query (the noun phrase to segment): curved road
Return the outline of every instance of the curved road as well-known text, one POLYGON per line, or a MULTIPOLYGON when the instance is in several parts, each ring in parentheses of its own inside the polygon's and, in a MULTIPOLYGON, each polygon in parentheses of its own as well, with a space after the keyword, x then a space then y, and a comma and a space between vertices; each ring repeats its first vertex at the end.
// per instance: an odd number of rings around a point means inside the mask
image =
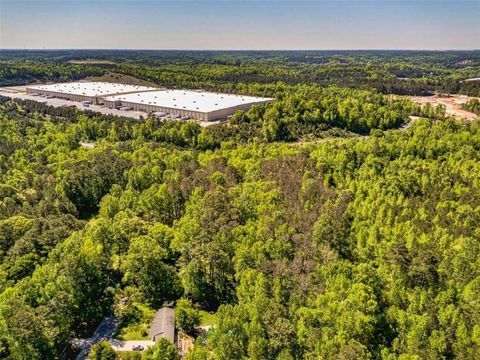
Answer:
POLYGON ((116 332, 121 322, 113 315, 104 318, 95 331, 92 337, 84 341, 80 346, 80 352, 76 359, 77 360, 85 360, 89 353, 91 346, 103 340, 110 340, 116 332))

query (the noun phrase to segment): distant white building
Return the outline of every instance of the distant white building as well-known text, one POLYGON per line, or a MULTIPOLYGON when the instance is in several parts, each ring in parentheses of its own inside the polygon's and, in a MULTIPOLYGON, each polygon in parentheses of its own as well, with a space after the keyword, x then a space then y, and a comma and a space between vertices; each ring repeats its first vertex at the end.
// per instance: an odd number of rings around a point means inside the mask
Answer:
POLYGON ((105 105, 112 108, 116 108, 126 106, 138 111, 155 112, 166 114, 171 114, 186 118, 209 121, 225 118, 233 114, 238 110, 248 110, 253 104, 261 104, 272 102, 274 98, 268 98, 218 93, 201 91, 181 90, 161 90, 153 91, 115 95, 105 97, 105 105))
POLYGON ((274 98, 270 98, 187 90, 169 90, 150 87, 98 82, 74 82, 56 84, 29 86, 25 88, 30 95, 38 95, 61 98, 79 102, 104 105, 110 108, 131 109, 139 111, 160 113, 168 117, 186 120, 191 119, 209 121, 227 118, 238 110, 248 110, 252 105, 273 102, 274 98))
POLYGON ((28 86, 26 88, 27 94, 37 94, 47 96, 51 96, 80 102, 85 101, 95 104, 103 104, 105 96, 121 94, 137 93, 147 91, 155 91, 159 89, 151 87, 101 82, 72 82, 70 83, 64 83, 28 86))

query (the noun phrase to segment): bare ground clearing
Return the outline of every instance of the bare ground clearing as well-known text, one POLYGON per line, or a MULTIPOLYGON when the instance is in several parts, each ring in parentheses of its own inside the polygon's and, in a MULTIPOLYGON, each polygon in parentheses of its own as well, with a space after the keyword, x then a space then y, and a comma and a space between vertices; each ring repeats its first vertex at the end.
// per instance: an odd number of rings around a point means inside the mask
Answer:
POLYGON ((446 114, 455 118, 456 119, 465 119, 470 121, 476 119, 477 115, 471 112, 462 109, 462 105, 471 99, 474 99, 474 97, 470 97, 463 95, 453 95, 438 94, 431 96, 405 96, 415 102, 423 105, 429 103, 433 105, 441 105, 445 106, 446 114))

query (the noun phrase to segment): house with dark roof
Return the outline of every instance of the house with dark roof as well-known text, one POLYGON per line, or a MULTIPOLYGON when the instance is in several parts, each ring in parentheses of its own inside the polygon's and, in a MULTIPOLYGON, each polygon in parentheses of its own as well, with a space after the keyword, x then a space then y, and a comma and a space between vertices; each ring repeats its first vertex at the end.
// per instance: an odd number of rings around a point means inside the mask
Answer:
POLYGON ((156 341, 160 338, 165 338, 175 345, 175 313, 174 309, 167 307, 163 307, 157 311, 151 325, 150 330, 150 334, 152 341, 156 341))

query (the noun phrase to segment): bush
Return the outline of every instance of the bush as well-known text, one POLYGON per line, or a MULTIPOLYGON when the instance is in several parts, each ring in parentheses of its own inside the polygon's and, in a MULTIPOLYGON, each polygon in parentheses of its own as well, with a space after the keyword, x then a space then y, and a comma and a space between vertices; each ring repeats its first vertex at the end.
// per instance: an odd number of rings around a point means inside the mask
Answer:
POLYGON ((142 360, 179 360, 180 358, 178 353, 176 347, 172 344, 165 338, 160 338, 156 343, 156 344, 146 350, 142 356, 142 360))
POLYGON ((187 299, 181 299, 177 301, 176 314, 176 327, 184 331, 189 334, 193 334, 196 326, 200 325, 200 316, 199 311, 192 306, 192 302, 187 299))
POLYGON ((92 346, 89 356, 88 355, 88 360, 116 360, 117 358, 116 352, 115 352, 110 344, 106 341, 102 341, 92 346))

